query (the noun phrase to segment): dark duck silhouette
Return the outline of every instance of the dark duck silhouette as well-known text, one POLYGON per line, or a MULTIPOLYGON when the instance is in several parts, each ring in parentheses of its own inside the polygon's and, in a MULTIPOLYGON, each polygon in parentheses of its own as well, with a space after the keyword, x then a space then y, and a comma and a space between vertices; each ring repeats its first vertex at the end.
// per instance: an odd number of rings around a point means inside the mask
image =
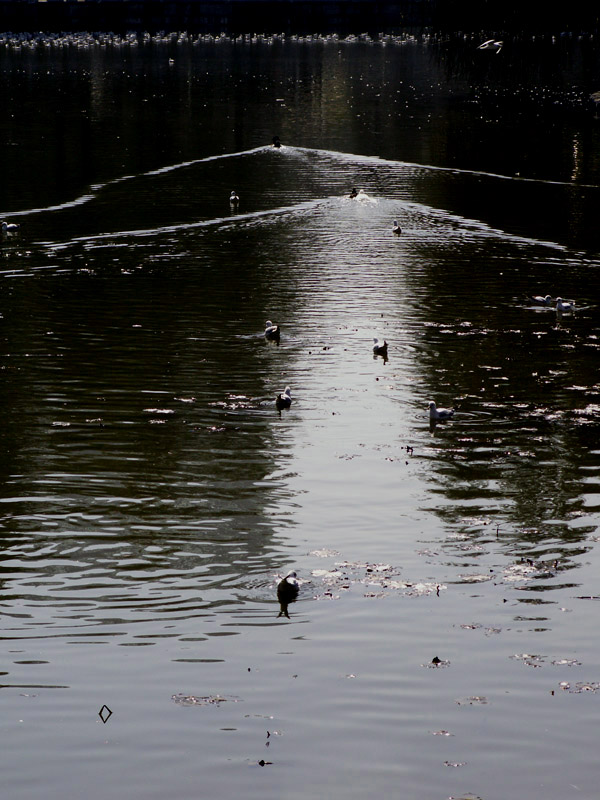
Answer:
POLYGON ((278 394, 276 398, 276 409, 281 410, 286 408, 290 408, 292 400, 291 399, 291 390, 289 386, 287 386, 283 393, 278 394))
POLYGON ((388 345, 386 340, 382 342, 377 338, 373 338, 373 354, 376 356, 381 356, 385 359, 387 359, 388 351, 388 345))
POLYGON ((285 616, 289 618, 288 605, 296 601, 299 591, 299 585, 296 572, 292 570, 288 572, 286 576, 280 580, 277 586, 277 597, 280 604, 280 611, 278 616, 285 616))
POLYGON ((279 325, 274 325, 271 320, 267 320, 265 324, 265 330, 264 335, 267 340, 279 342, 280 340, 280 329, 279 325))

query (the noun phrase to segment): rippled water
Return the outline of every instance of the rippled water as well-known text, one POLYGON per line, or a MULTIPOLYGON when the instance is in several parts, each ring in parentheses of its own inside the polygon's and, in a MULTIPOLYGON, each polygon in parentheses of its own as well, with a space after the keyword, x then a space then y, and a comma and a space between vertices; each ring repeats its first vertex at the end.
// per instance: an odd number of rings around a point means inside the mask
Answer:
POLYGON ((510 58, 474 61, 471 44, 408 41, 380 44, 233 43, 95 50, 2 50, 5 151, 2 216, 21 223, 20 234, 2 240, 0 317, 2 401, 1 569, 3 782, 11 798, 212 796, 354 798, 386 793, 409 798, 596 797, 595 742, 600 656, 595 637, 599 515, 598 122, 584 100, 595 52, 585 44, 539 45, 535 70, 523 50, 505 48, 510 58), (301 580, 300 598, 286 609, 276 601, 275 581, 293 567, 301 580), (539 293, 576 300, 575 312, 562 314, 528 300, 539 293), (430 425, 429 400, 456 408, 451 421, 430 425), (551 89, 556 53, 571 82, 551 89), (281 324, 280 344, 264 340, 267 318, 281 324), (289 384, 292 408, 277 411, 274 399, 289 384), (373 337, 388 341, 388 360, 372 355, 373 337), (511 92, 519 109, 510 119, 489 114, 507 108, 511 92), (228 205, 232 188, 241 195, 239 208, 228 205), (282 136, 281 150, 268 146, 274 132, 282 136))

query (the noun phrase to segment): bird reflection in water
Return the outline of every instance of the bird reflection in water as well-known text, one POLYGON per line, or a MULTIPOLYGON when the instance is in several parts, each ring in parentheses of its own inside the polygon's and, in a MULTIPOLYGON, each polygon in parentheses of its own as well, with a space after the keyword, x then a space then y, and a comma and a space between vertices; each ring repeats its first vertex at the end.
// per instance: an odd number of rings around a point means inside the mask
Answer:
POLYGON ((288 605, 296 601, 299 591, 299 584, 297 579, 297 575, 295 571, 289 571, 285 577, 280 580, 277 586, 277 597, 280 604, 280 610, 277 617, 286 616, 289 620, 288 605))

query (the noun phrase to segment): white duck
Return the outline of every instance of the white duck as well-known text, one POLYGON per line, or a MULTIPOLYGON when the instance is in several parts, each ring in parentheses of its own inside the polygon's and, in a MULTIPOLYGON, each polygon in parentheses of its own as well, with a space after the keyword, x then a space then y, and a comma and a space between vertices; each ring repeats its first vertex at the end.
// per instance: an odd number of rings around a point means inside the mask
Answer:
POLYGON ((276 398, 276 406, 278 410, 290 407, 292 402, 291 395, 291 390, 289 386, 287 386, 283 393, 278 394, 276 398))
POLYGON ((556 304, 556 312, 570 312, 574 311, 575 307, 575 302, 563 301, 561 297, 557 297, 556 304))
POLYGON ((451 418, 454 414, 454 409, 441 408, 437 408, 435 401, 429 401, 429 415, 431 420, 442 420, 451 418))
POLYGON ((271 320, 267 320, 265 324, 265 330, 264 334, 266 339, 275 341, 279 342, 280 338, 280 329, 279 325, 274 325, 271 320))
POLYGON ((6 221, 2 221, 2 232, 4 235, 17 233, 20 229, 20 225, 16 223, 7 223, 6 221))
POLYGON ((537 295, 530 297, 531 302, 537 305, 544 306, 548 306, 552 305, 554 301, 550 295, 542 296, 537 295))

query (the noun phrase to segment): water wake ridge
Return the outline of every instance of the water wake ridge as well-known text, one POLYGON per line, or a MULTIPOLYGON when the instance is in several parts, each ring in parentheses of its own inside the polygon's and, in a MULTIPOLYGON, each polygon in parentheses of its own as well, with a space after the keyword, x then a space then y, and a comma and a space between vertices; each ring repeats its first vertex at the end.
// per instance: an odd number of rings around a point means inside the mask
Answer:
MULTIPOLYGON (((510 175, 461 168, 440 166, 388 159, 379 156, 354 154, 315 148, 284 146, 290 154, 299 153, 319 156, 346 162, 388 166, 395 168, 408 168, 426 171, 443 172, 458 175, 467 175, 498 180, 592 190, 600 188, 594 184, 575 184, 570 182, 510 175)), ((247 150, 230 153, 218 154, 171 164, 141 173, 120 176, 107 181, 91 185, 89 191, 72 200, 49 206, 32 208, 13 212, 9 211, 0 212, 0 217, 25 217, 31 215, 68 210, 92 202, 102 190, 120 183, 141 178, 159 176, 204 163, 226 160, 264 153, 271 152, 272 148, 264 145, 247 150)))

